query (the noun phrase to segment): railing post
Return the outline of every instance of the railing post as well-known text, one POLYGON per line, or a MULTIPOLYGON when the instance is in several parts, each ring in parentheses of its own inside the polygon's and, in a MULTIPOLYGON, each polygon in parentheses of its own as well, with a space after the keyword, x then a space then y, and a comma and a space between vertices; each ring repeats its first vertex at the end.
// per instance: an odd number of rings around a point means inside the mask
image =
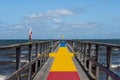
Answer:
POLYGON ((41 68, 42 60, 42 44, 44 43, 40 43, 40 55, 41 53, 40 57, 41 55, 39 62, 38 60, 39 64, 39 70, 41 68))
POLYGON ((81 63, 83 66, 83 42, 81 42, 81 47, 80 51, 81 57, 81 63))
MULTIPOLYGON (((112 56, 111 51, 112 53, 112 48, 109 46, 107 46, 107 69, 110 70, 111 70, 111 64, 112 56)), ((111 79, 109 75, 107 75, 107 80, 110 80, 111 79)))
MULTIPOLYGON (((45 52, 47 49, 47 41, 45 44, 45 52)), ((47 58, 47 56, 46 58, 47 54, 46 52, 44 56, 46 62, 47 58)))
MULTIPOLYGON (((87 43, 84 43, 84 55, 88 54, 87 53, 87 49, 86 46, 87 48, 87 43)), ((87 59, 88 58, 84 57, 84 66, 87 71, 86 62, 87 64, 87 59)))
POLYGON ((42 54, 44 51, 44 43, 42 43, 42 54))
POLYGON ((81 61, 81 56, 80 47, 81 45, 79 41, 79 49, 78 47, 79 51, 78 49, 79 53, 79 61, 81 61))
MULTIPOLYGON (((89 49, 88 52, 89 50, 88 55, 90 58, 92 57, 91 52, 91 43, 89 43, 89 49)), ((89 72, 91 75, 92 68, 92 64, 90 60, 89 62, 89 72)))
MULTIPOLYGON (((16 50, 16 69, 17 71, 20 67, 20 59, 21 47, 17 47, 16 50)), ((19 80, 20 78, 19 74, 16 78, 16 80, 19 80)))
POLYGON ((20 57, 21 49, 22 48, 18 47, 16 49, 16 69, 17 71, 20 67, 20 57))
POLYGON ((78 42, 78 49, 80 52, 80 42, 78 42))
POLYGON ((41 55, 42 52, 42 43, 40 43, 39 46, 39 51, 41 55))
MULTIPOLYGON (((32 45, 30 43, 29 48, 29 63, 32 59, 32 45)), ((29 68, 29 71, 28 80, 32 80, 32 64, 29 68)))
MULTIPOLYGON (((46 44, 44 41, 43 46, 43 52, 45 52, 46 47, 45 43, 46 44)), ((44 64, 45 58, 43 53, 43 61, 42 66, 44 64)))
POLYGON ((36 46, 35 55, 36 58, 39 53, 39 45, 38 44, 34 45, 36 46))
POLYGON ((83 51, 83 43, 81 41, 81 54, 83 51))
POLYGON ((43 54, 44 50, 44 43, 42 43, 41 46, 41 51, 43 54))
POLYGON ((51 45, 49 46, 51 46, 51 50, 49 51, 53 52, 53 41, 51 41, 51 45))
MULTIPOLYGON (((36 47, 36 58, 38 56, 39 52, 39 46, 37 42, 36 47)), ((38 59, 35 64, 35 75, 37 73, 38 67, 38 59)))
POLYGON ((73 47, 77 46, 75 45, 75 41, 73 41, 73 47))
MULTIPOLYGON (((96 60, 98 64, 99 61, 99 46, 100 45, 96 44, 96 51, 95 49, 96 55, 96 60)), ((96 66, 96 80, 99 80, 99 67, 96 66)))
POLYGON ((47 49, 47 42, 45 42, 45 52, 47 49))

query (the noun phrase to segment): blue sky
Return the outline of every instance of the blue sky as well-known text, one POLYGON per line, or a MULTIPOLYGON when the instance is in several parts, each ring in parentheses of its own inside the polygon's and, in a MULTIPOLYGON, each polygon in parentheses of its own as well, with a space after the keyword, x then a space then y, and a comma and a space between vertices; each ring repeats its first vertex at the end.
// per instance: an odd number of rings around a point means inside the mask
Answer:
POLYGON ((120 5, 119 6, 120 0, 1 0, 0 3, 0 39, 28 39, 28 31, 31 27, 32 29, 33 35, 33 39, 57 39, 61 37, 59 36, 65 36, 66 39, 120 39, 120 9, 119 11, 120 5))

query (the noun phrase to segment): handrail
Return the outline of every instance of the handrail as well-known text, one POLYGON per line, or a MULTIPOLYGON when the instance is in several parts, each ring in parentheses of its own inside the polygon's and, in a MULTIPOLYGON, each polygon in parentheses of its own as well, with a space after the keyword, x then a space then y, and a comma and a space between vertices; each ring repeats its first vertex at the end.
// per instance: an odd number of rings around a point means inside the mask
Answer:
MULTIPOLYGON (((15 48, 16 50, 16 71, 12 74, 8 76, 5 80, 20 80, 20 77, 22 76, 20 76, 22 72, 23 71, 27 69, 29 70, 28 75, 28 80, 32 80, 33 77, 37 74, 38 70, 42 67, 49 57, 49 54, 52 48, 50 48, 51 44, 51 42, 54 42, 55 45, 57 42, 57 40, 49 40, 51 41, 47 40, 49 41, 36 41, 25 43, 17 44, 6 46, 0 46, 0 50, 5 50, 15 48), (28 46, 27 51, 28 49, 28 54, 29 62, 23 66, 21 68, 20 65, 20 58, 22 49, 21 48, 25 46, 28 46), (32 51, 33 50, 32 47, 33 46, 35 47, 34 51, 35 49, 35 55, 33 58, 32 51), (33 65, 34 67, 34 72, 32 69, 33 65), (39 54, 40 54, 40 56, 36 55, 39 54)), ((53 47, 55 46, 54 44, 53 47)))
MULTIPOLYGON (((34 64, 39 60, 41 60, 41 57, 46 58, 44 57, 49 57, 44 55, 50 51, 51 50, 48 50, 46 51, 42 54, 28 63, 16 71, 5 79, 6 80, 16 80, 16 79, 20 74, 21 72, 27 69, 34 64)), ((43 64, 46 62, 47 58, 46 61, 44 58, 43 61, 44 59, 43 64)), ((43 67, 42 66, 41 64, 40 67, 37 68, 43 67)), ((36 73, 39 71, 35 72, 36 73)))
POLYGON ((106 75, 107 79, 105 80, 110 80, 112 78, 116 80, 120 80, 120 76, 119 76, 112 71, 111 71, 112 55, 112 48, 118 48, 120 51, 120 45, 112 44, 105 43, 101 43, 90 41, 86 41, 72 40, 68 40, 67 43, 69 43, 72 47, 73 45, 74 50, 78 50, 77 51, 78 54, 74 57, 77 58, 78 61, 83 65, 85 70, 88 71, 91 77, 96 80, 99 80, 99 69, 104 72, 105 72, 107 76, 106 75), (99 62, 99 58, 100 60, 99 56, 100 46, 102 46, 106 47, 106 59, 107 57, 106 61, 106 65, 108 66, 105 66, 100 63, 99 62), (94 50, 95 53, 93 55, 92 51, 94 50), (93 45, 95 49, 93 49, 92 48, 93 45), (91 72, 95 70, 95 73, 91 72))
POLYGON ((22 46, 32 45, 33 44, 37 44, 42 43, 49 42, 51 41, 37 41, 33 42, 30 42, 26 43, 16 44, 5 46, 0 46, 0 50, 7 49, 14 48, 22 46))
POLYGON ((107 46, 116 47, 120 48, 120 45, 116 44, 104 43, 97 42, 93 41, 86 41, 74 40, 68 40, 68 42, 71 41, 69 42, 73 41, 74 42, 75 41, 76 42, 89 43, 98 45, 107 46))
MULTIPOLYGON (((94 79, 98 80, 99 76, 99 69, 106 73, 107 77, 107 80, 111 79, 110 78, 110 77, 116 80, 120 80, 120 77, 116 74, 111 71, 111 62, 112 52, 112 48, 119 48, 120 50, 120 45, 110 44, 104 43, 100 43, 91 41, 87 41, 71 40, 67 40, 67 45, 73 52, 74 50, 74 53, 78 52, 78 54, 75 54, 75 58, 79 58, 80 63, 84 66, 85 70, 89 72, 90 76, 94 79), (104 46, 106 47, 107 63, 107 67, 103 66, 100 62, 99 64, 99 53, 100 49, 99 51, 100 46, 104 46), (93 64, 94 66, 95 73, 94 75, 92 71, 93 69, 93 64), (93 50, 95 51, 95 53, 93 56, 92 51, 93 50), (94 44, 95 49, 91 49, 94 44)), ((47 60, 49 57, 49 53, 51 50, 51 48, 54 52, 55 48, 59 45, 59 40, 54 40, 56 41, 52 40, 54 41, 39 41, 26 43, 18 44, 7 46, 0 46, 0 50, 2 50, 14 48, 16 49, 16 65, 17 71, 12 74, 5 79, 6 80, 19 80, 20 78, 21 72, 29 68, 28 79, 28 80, 32 80, 32 79, 34 76, 47 60), (21 46, 22 47, 24 46, 28 46, 29 59, 29 63, 28 63, 22 67, 19 66, 20 64, 21 46), (35 53, 38 54, 36 53, 41 53, 41 55, 39 56, 35 55, 37 56, 33 59, 32 58, 32 45, 35 45, 35 53), (34 75, 32 72, 32 66, 35 65, 34 69, 35 69, 34 75), (52 49, 51 47, 52 45, 52 49)))

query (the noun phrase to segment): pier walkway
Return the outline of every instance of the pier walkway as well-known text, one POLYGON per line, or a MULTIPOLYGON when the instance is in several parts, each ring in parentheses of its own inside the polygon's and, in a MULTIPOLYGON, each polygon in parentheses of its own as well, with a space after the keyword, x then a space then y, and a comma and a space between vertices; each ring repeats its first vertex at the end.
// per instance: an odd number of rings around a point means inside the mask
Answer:
POLYGON ((62 43, 61 42, 60 47, 56 53, 50 53, 50 57, 54 57, 55 58, 51 67, 47 80, 80 80, 76 67, 73 62, 72 59, 74 55, 73 53, 68 52, 66 45, 65 47, 65 42, 64 44, 62 43))
POLYGON ((73 53, 70 51, 69 50, 66 46, 66 43, 60 43, 60 46, 56 52, 54 52, 50 53, 50 58, 46 63, 42 69, 42 70, 38 72, 39 73, 35 76, 34 80, 89 80, 89 79, 86 75, 85 73, 79 65, 77 61, 76 61, 74 57, 74 53, 73 53), (80 75, 82 78, 83 79, 80 79, 80 75), (48 67, 49 65, 49 69, 48 67), (79 69, 81 70, 78 70, 79 69))
POLYGON ((120 45, 109 44, 93 42, 91 41, 70 40, 51 40, 49 41, 38 41, 20 44, 15 45, 5 46, 0 47, 0 50, 6 50, 13 49, 14 47, 16 54, 16 71, 7 77, 6 78, 5 80, 116 80, 120 80, 120 78, 119 74, 114 73, 111 68, 112 68, 112 51, 113 53, 115 49, 120 50, 120 45), (24 50, 25 46, 27 51, 28 49, 28 63, 24 64, 26 65, 21 66, 21 53, 23 48, 24 50), (104 51, 106 55, 103 55, 107 58, 106 59, 104 64, 100 62, 101 58, 99 53, 103 51, 104 51), (106 76, 103 78, 105 79, 101 78, 101 71, 103 76, 106 76))

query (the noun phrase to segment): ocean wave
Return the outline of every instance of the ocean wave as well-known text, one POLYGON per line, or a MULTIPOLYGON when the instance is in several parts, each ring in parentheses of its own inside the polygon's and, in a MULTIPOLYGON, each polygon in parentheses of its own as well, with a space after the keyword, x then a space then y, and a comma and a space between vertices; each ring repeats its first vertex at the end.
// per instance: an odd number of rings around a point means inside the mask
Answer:
POLYGON ((4 80, 6 77, 7 76, 0 75, 0 80, 4 80))
POLYGON ((120 66, 120 64, 113 64, 112 63, 111 68, 119 68, 120 66))
MULTIPOLYGON (((8 60, 0 60, 0 62, 12 62, 16 63, 16 60, 10 60, 6 59, 8 60)), ((30 62, 27 60, 20 60, 20 62, 30 62)))

